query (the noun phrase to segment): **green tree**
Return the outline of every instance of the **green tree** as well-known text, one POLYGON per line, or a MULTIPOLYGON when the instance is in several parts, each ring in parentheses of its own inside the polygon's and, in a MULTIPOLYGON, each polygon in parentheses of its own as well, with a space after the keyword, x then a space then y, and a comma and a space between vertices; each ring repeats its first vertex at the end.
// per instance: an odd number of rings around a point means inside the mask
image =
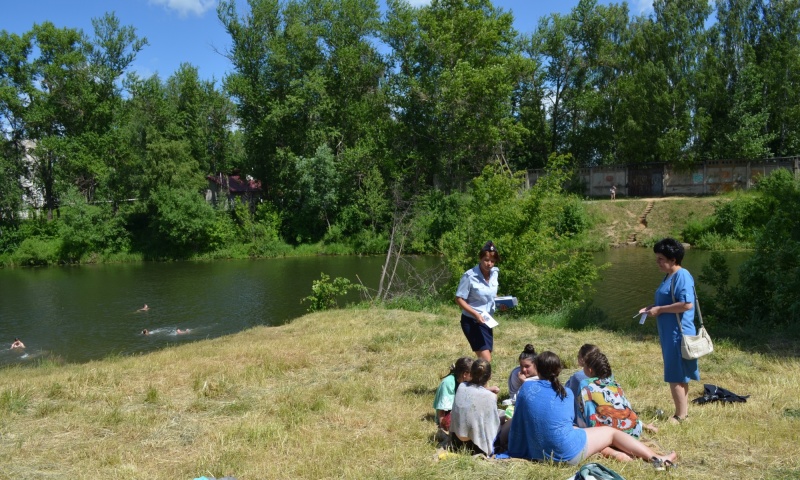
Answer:
POLYGON ((0 230, 0 237, 9 235, 5 227, 16 226, 22 206, 23 189, 19 179, 29 175, 29 166, 25 161, 25 115, 28 101, 34 89, 32 70, 28 57, 32 48, 31 33, 21 36, 0 30, 0 123, 2 134, 0 138, 0 230))
POLYGON ((764 26, 759 35, 756 51, 759 68, 766 86, 766 102, 768 109, 767 133, 773 135, 770 147, 773 154, 777 156, 786 156, 795 155, 800 147, 800 23, 797 19, 800 15, 800 0, 786 0, 784 1, 761 1, 756 5, 762 12, 764 26))
POLYGON ((331 217, 335 215, 339 208, 340 198, 340 175, 336 168, 335 159, 333 153, 327 145, 321 145, 316 151, 314 156, 309 158, 299 158, 295 164, 299 194, 299 201, 303 206, 303 221, 307 222, 308 218, 315 218, 324 220, 327 228, 331 226, 331 217))
POLYGON ((527 65, 515 46, 516 33, 513 29, 511 14, 494 7, 489 0, 435 0, 427 7, 413 9, 405 1, 393 0, 388 2, 389 9, 383 39, 392 49, 391 59, 394 65, 387 81, 387 98, 397 122, 392 134, 393 156, 402 162, 399 169, 411 183, 406 186, 409 190, 437 183, 448 189, 478 174, 499 153, 518 143, 524 128, 510 117, 513 94, 527 65))
MULTIPOLYGON (((389 115, 378 85, 386 68, 372 41, 379 23, 379 11, 375 0, 299 0, 284 2, 269 0, 249 0, 249 13, 240 19, 233 1, 219 3, 218 15, 233 39, 230 55, 235 71, 224 80, 226 87, 236 99, 242 128, 248 167, 268 184, 267 197, 286 212, 286 219, 298 217, 305 206, 298 194, 306 189, 298 184, 296 162, 315 157, 318 146, 327 145, 334 156, 337 171, 348 177, 345 186, 356 185, 355 179, 369 170, 381 154, 380 127, 389 115)), ((325 231, 326 221, 332 223, 329 211, 319 217, 317 225, 285 223, 288 238, 306 238, 310 230, 313 240, 325 231)))

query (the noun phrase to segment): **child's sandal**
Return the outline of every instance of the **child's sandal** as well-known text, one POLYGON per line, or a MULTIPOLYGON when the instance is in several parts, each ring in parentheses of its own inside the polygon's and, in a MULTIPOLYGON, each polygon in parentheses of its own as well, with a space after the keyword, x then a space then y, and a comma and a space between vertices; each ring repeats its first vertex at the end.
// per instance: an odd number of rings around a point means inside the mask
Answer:
POLYGON ((653 456, 650 461, 656 471, 664 471, 668 469, 672 469, 677 468, 677 464, 676 464, 668 459, 661 459, 653 456))

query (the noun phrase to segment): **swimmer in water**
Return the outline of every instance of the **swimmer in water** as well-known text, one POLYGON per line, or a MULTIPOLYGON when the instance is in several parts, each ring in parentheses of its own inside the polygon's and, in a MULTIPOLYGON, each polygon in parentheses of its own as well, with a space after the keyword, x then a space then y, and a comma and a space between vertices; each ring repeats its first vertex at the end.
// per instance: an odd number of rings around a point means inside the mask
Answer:
POLYGON ((141 332, 141 334, 146 336, 150 334, 151 333, 147 330, 149 329, 143 329, 141 332))
POLYGON ((149 309, 149 308, 147 304, 143 304, 145 305, 137 311, 148 311, 149 309))
POLYGON ((180 328, 176 329, 176 334, 186 334, 190 332, 190 329, 181 330, 182 329, 178 329, 180 328))
POLYGON ((15 338, 13 343, 11 345, 10 349, 24 349, 25 347, 25 345, 17 338, 15 338))

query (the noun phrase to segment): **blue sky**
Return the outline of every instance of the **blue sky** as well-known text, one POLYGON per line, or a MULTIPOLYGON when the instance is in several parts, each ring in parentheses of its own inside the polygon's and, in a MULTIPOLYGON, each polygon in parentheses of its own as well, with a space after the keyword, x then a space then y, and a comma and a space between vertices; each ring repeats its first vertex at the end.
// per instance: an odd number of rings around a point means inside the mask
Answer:
MULTIPOLYGON (((89 35, 93 35, 91 18, 100 18, 107 12, 115 12, 123 25, 135 27, 138 37, 147 37, 149 44, 138 55, 132 68, 141 76, 148 76, 157 73, 164 79, 170 76, 182 63, 186 62, 198 67, 200 78, 221 80, 231 68, 227 59, 218 52, 223 52, 230 46, 230 40, 216 16, 217 0, 27 0, 5 2, 0 29, 19 34, 29 31, 34 24, 51 20, 56 26, 81 29, 89 35)), ((540 17, 553 13, 567 13, 577 4, 579 0, 493 0, 494 5, 514 13, 516 30, 527 33, 533 32, 540 17)), ((629 0, 629 4, 633 14, 648 13, 652 10, 652 0, 629 0)), ((413 5, 426 5, 430 0, 410 0, 413 5)), ((246 0, 237 0, 237 5, 241 8, 247 5, 246 0)), ((603 4, 609 4, 611 0, 598 0, 603 4)), ((383 8, 386 2, 379 0, 383 8)))

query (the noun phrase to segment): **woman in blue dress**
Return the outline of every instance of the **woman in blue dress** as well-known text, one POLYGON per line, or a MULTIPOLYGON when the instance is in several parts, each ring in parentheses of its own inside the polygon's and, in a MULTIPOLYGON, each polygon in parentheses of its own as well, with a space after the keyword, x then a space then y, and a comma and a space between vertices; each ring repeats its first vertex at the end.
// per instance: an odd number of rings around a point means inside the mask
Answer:
POLYGON ((499 270, 496 265, 500 260, 499 254, 493 242, 488 241, 479 252, 479 264, 466 271, 461 278, 456 293, 455 301, 462 310, 461 321, 462 330, 470 344, 472 351, 479 357, 491 363, 491 353, 493 349, 493 332, 485 323, 484 314, 494 315, 495 305, 494 299, 497 295, 499 270))
POLYGON ((671 238, 664 238, 653 247, 658 268, 667 275, 658 287, 655 294, 655 304, 644 308, 640 312, 656 318, 664 365, 664 381, 668 383, 675 407, 675 413, 670 419, 670 423, 679 424, 688 416, 688 385, 691 380, 700 381, 700 376, 697 358, 689 361, 681 357, 681 343, 682 335, 697 335, 694 323, 695 309, 694 280, 690 273, 680 266, 684 256, 684 249, 681 243, 671 238))

